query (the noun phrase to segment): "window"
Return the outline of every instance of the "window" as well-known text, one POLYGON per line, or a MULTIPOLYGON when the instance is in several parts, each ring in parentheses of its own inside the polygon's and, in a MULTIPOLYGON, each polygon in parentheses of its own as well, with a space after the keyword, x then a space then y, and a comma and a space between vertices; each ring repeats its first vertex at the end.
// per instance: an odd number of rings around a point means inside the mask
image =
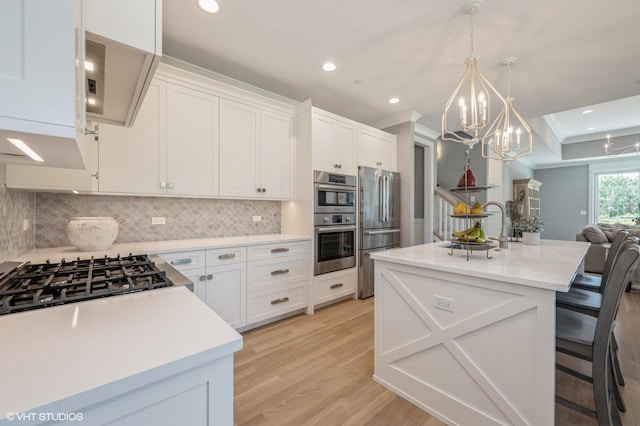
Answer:
POLYGON ((610 223, 635 224, 637 219, 640 215, 640 172, 625 172, 623 173, 599 173, 595 175, 596 179, 596 217, 598 223, 610 223))

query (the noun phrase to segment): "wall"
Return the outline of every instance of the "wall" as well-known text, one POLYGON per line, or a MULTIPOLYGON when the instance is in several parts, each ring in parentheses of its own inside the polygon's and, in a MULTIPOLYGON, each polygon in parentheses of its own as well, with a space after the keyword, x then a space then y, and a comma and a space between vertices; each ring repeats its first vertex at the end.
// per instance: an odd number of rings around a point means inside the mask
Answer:
POLYGON ((540 191, 541 203, 541 218, 545 225, 541 236, 546 239, 563 240, 575 240, 576 233, 586 225, 588 221, 587 216, 580 215, 581 210, 588 211, 589 189, 589 172, 587 164, 569 167, 553 168, 536 170, 533 177, 543 183, 540 191))
MULTIPOLYGON (((464 172, 465 164, 465 153, 467 146, 461 143, 438 140, 437 145, 437 183, 446 189, 453 188, 457 186, 458 181, 464 172)), ((476 186, 487 186, 487 181, 488 169, 487 160, 482 157, 481 146, 477 143, 474 148, 470 149, 471 164, 471 168, 476 178, 476 186)), ((482 203, 486 201, 486 194, 482 191, 474 194, 478 201, 482 203)))
POLYGON ((517 161, 507 165, 505 162, 502 171, 502 190, 503 202, 509 200, 513 200, 513 180, 517 179, 534 178, 534 170, 523 164, 517 161))
POLYGON ((66 226, 73 216, 105 216, 114 217, 119 225, 119 233, 115 243, 216 237, 279 233, 281 216, 279 201, 257 201, 180 198, 77 195, 50 193, 38 193, 36 197, 35 232, 35 243, 37 248, 43 248, 72 245, 66 236, 66 226), (151 225, 151 217, 166 217, 166 225, 151 225), (262 216, 262 222, 252 222, 252 216, 262 216))
POLYGON ((35 245, 35 235, 33 226, 35 217, 35 194, 27 191, 11 190, 5 187, 6 166, 0 163, 0 262, 12 260, 33 249, 35 245), (23 231, 23 222, 26 218, 29 222, 30 230, 23 231))

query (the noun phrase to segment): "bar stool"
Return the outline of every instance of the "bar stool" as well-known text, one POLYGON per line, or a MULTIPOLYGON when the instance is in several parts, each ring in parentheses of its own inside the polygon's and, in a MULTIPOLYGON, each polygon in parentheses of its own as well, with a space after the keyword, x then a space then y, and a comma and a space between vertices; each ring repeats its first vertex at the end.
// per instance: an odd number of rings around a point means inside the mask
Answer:
POLYGON ((618 249, 622 243, 628 236, 629 232, 625 230, 620 230, 614 237, 611 243, 605 262, 602 275, 598 276, 587 275, 581 274, 577 274, 573 281, 572 280, 571 288, 578 288, 597 292, 601 292, 601 283, 606 280, 610 272, 610 269, 618 249))
POLYGON ((591 362, 591 376, 587 376, 565 366, 557 364, 557 369, 593 384, 593 391, 596 411, 594 411, 561 397, 556 396, 556 402, 582 413, 596 418, 599 425, 622 425, 618 411, 611 400, 615 393, 615 388, 612 358, 612 337, 614 322, 622 295, 631 272, 637 265, 640 258, 640 246, 632 243, 625 243, 623 249, 614 261, 601 308, 597 317, 558 307, 556 311, 556 351, 591 362))

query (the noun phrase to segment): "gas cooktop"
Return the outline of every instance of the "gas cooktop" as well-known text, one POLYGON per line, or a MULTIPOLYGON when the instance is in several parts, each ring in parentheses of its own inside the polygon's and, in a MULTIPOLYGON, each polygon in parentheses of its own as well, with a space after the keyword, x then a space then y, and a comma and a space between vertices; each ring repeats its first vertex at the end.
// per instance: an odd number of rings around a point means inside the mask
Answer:
POLYGON ((70 261, 63 259, 58 263, 47 262, 39 264, 7 262, 0 267, 0 315, 93 299, 172 286, 174 285, 147 255, 131 255, 127 256, 81 259, 70 261))

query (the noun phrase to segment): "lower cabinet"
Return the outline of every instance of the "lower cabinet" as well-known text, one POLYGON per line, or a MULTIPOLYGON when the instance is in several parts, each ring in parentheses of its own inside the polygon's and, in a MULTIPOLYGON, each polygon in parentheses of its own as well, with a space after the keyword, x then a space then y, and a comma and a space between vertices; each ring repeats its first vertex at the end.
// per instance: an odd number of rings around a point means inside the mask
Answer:
POLYGON ((192 251, 160 254, 162 258, 176 268, 194 283, 194 293, 232 327, 237 329, 307 307, 308 303, 307 293, 309 277, 309 266, 308 241, 292 241, 281 243, 231 247, 192 251))
POLYGON ((315 276, 314 289, 314 304, 317 305, 328 302, 332 300, 347 296, 352 295, 356 292, 356 267, 348 269, 315 276))

